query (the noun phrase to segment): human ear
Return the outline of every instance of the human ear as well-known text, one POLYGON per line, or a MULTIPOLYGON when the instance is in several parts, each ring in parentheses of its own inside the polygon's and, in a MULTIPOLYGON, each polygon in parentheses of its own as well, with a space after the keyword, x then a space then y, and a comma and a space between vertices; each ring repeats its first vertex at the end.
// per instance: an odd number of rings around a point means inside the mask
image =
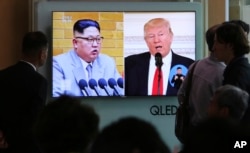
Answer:
POLYGON ((77 48, 77 40, 75 38, 72 40, 73 46, 76 50, 77 48))

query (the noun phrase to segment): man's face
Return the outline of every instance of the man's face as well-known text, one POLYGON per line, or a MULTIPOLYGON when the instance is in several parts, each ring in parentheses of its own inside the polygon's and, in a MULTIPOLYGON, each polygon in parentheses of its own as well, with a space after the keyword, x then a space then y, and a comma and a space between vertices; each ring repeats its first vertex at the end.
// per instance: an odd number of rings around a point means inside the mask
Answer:
POLYGON ((100 53, 101 45, 101 38, 99 30, 95 27, 89 27, 85 29, 84 30, 83 34, 78 32, 75 32, 74 34, 75 38, 73 40, 74 49, 75 49, 78 55, 79 56, 84 60, 87 62, 91 62, 95 60, 99 54, 100 53))
POLYGON ((46 47, 42 49, 40 54, 39 57, 39 67, 44 65, 46 62, 48 54, 48 47, 46 47))
POLYGON ((177 69, 177 74, 182 74, 182 69, 177 69))
POLYGON ((162 54, 162 57, 165 57, 169 52, 171 47, 173 36, 174 35, 170 32, 169 28, 164 25, 161 25, 157 26, 153 26, 147 27, 147 29, 145 31, 145 36, 144 38, 151 54, 154 55, 158 52, 162 54))

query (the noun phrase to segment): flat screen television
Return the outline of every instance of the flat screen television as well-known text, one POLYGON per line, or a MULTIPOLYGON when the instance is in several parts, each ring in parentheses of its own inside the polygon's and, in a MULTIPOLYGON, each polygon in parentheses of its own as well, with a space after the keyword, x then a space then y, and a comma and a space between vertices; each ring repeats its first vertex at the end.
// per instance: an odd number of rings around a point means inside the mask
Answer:
MULTIPOLYGON (((187 74, 188 66, 180 62, 170 64, 166 69, 162 67, 162 71, 168 69, 167 75, 163 74, 164 82, 162 95, 153 95, 150 89, 145 88, 152 88, 152 83, 147 83, 152 81, 152 68, 145 73, 141 73, 140 69, 134 69, 133 73, 137 73, 134 79, 126 75, 133 68, 134 64, 142 63, 149 68, 150 59, 148 55, 147 62, 135 60, 133 64, 126 64, 126 58, 132 55, 142 54, 150 51, 145 41, 143 28, 145 23, 154 18, 162 18, 167 19, 170 23, 173 34, 173 41, 171 45, 171 57, 178 55, 193 60, 201 58, 203 47, 203 31, 201 7, 199 3, 192 3, 184 2, 180 3, 172 2, 85 2, 48 2, 44 4, 39 4, 39 6, 47 9, 47 13, 48 20, 44 15, 40 15, 40 18, 50 22, 51 30, 47 33, 51 33, 51 52, 47 65, 51 86, 51 97, 56 97, 62 94, 67 94, 75 96, 89 96, 93 97, 104 96, 118 96, 122 97, 137 96, 176 96, 177 90, 172 80, 178 69, 181 69, 184 76, 187 74), (81 19, 91 19, 97 21, 101 27, 100 36, 104 38, 101 43, 101 53, 107 55, 113 59, 116 68, 120 76, 116 77, 108 77, 101 74, 90 80, 82 79, 85 77, 76 77, 73 75, 84 75, 82 74, 74 74, 73 70, 69 77, 64 70, 67 69, 67 65, 71 67, 70 63, 66 64, 59 70, 61 74, 60 79, 54 74, 59 72, 55 68, 53 60, 56 56, 68 53, 73 47, 72 39, 74 39, 73 32, 73 26, 76 21, 81 19), (72 83, 78 85, 78 87, 73 86, 72 83), (58 85, 59 79, 63 80, 58 85), (134 85, 137 83, 141 85, 134 85), (171 89, 172 92, 168 93, 171 89)), ((45 28, 37 22, 38 29, 45 28)), ((70 60, 63 60, 64 64, 70 60)), ((162 58, 163 61, 167 59, 162 58)))

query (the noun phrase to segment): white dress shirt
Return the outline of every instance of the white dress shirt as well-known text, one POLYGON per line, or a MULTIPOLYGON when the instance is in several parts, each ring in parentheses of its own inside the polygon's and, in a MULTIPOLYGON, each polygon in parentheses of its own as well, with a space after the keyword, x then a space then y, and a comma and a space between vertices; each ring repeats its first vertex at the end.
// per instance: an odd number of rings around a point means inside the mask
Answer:
MULTIPOLYGON (((162 72, 163 76, 163 95, 165 95, 167 91, 168 82, 169 78, 170 70, 172 59, 172 53, 173 52, 169 51, 169 54, 166 56, 162 58, 162 60, 163 64, 161 68, 163 73, 162 72)), ((154 78, 155 71, 157 67, 156 68, 155 61, 155 56, 151 55, 150 60, 149 67, 148 86, 148 95, 152 95, 152 91, 154 78)))

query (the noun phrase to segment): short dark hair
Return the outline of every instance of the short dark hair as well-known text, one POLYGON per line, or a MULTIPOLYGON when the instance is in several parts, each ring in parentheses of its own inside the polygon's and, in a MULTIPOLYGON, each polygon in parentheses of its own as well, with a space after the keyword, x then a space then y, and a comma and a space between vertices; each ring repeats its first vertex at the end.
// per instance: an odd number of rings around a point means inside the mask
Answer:
POLYGON ((248 107, 248 103, 249 95, 247 92, 236 86, 231 85, 227 84, 228 85, 221 86, 218 88, 216 90, 214 94, 215 99, 217 102, 219 108, 227 107, 229 110, 230 117, 234 119, 240 120, 244 115, 248 107))
POLYGON ((215 25, 209 28, 206 32, 206 36, 204 37, 206 37, 206 41, 208 46, 209 51, 213 52, 212 51, 214 43, 214 39, 216 30, 218 28, 219 24, 218 24, 216 25, 215 25))
POLYGON ((231 23, 234 23, 242 27, 243 30, 248 34, 249 34, 249 24, 239 19, 236 19, 228 21, 231 23))
POLYGON ((43 49, 48 47, 48 40, 46 36, 43 32, 39 31, 33 31, 35 32, 30 32, 26 33, 24 37, 23 36, 22 47, 22 52, 27 55, 37 55, 42 49, 43 51, 43 49))
POLYGON ((99 135, 93 145, 90 153, 127 153, 135 151, 133 150, 138 150, 138 152, 145 153, 170 153, 168 146, 164 143, 155 127, 149 122, 143 120, 135 117, 124 117, 115 122, 112 123, 104 128, 99 135))
POLYGON ((101 28, 100 30, 100 26, 98 22, 94 20, 90 19, 83 19, 76 21, 73 28, 73 32, 78 31, 76 32, 83 33, 84 33, 84 29, 88 28, 89 27, 96 27, 99 31, 100 33, 101 28))
POLYGON ((248 40, 245 35, 244 32, 240 26, 236 24, 228 22, 226 22, 222 24, 217 28, 216 33, 217 41, 221 43, 228 43, 232 45, 233 47, 234 52, 234 56, 238 57, 243 55, 249 53, 250 49, 250 47, 248 41, 248 40))
POLYGON ((57 99, 48 103, 38 118, 34 126, 34 134, 40 148, 43 152, 50 153, 80 152, 86 151, 98 132, 99 117, 96 113, 93 108, 86 104, 82 103, 78 99, 69 96, 63 95, 57 99))
POLYGON ((212 117, 203 120, 197 125, 190 128, 188 133, 187 142, 183 145, 183 149, 179 152, 182 153, 226 153, 233 152, 233 147, 232 145, 236 142, 234 141, 247 136, 248 136, 248 131, 246 131, 244 127, 241 126, 237 123, 231 120, 223 118, 216 117, 212 117))

